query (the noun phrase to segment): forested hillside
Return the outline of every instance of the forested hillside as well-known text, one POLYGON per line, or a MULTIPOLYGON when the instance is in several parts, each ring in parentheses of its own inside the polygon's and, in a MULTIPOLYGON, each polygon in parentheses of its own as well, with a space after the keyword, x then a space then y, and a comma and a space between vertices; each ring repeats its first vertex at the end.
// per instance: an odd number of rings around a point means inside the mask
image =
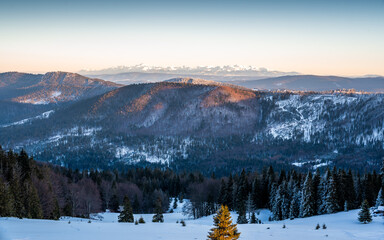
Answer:
POLYGON ((367 199, 371 206, 384 203, 383 195, 378 193, 383 191, 383 174, 369 173, 362 175, 336 168, 322 172, 304 174, 293 171, 285 171, 275 172, 272 167, 266 168, 261 172, 248 172, 244 170, 240 173, 218 178, 213 175, 205 178, 200 172, 190 173, 185 172, 176 173, 169 169, 134 168, 124 171, 80 171, 63 168, 36 161, 29 157, 25 151, 18 153, 0 150, 0 216, 15 216, 21 218, 42 218, 57 219, 61 216, 77 216, 88 217, 90 213, 98 212, 106 210, 117 211, 122 204, 125 195, 131 200, 133 213, 153 213, 156 205, 160 203, 163 212, 167 211, 170 206, 169 198, 189 199, 184 210, 185 214, 197 218, 215 213, 221 204, 226 205, 232 210, 238 211, 239 216, 238 223, 247 223, 250 214, 260 208, 270 208, 276 220, 301 217, 305 217, 357 208, 363 199, 367 199))
POLYGON ((359 171, 378 169, 383 155, 384 95, 349 91, 315 92, 280 92, 258 91, 197 80, 195 85, 192 78, 192 83, 166 82, 159 83, 130 85, 116 89, 104 94, 72 103, 57 109, 45 109, 44 113, 24 120, 5 124, 0 127, 0 142, 7 149, 25 149, 32 153, 37 159, 72 168, 86 169, 95 168, 110 169, 116 167, 159 165, 168 166, 175 170, 186 169, 203 170, 208 176, 212 170, 221 175, 247 168, 260 171, 264 164, 272 165, 278 169, 282 167, 299 168, 305 170, 328 166, 350 167, 359 171))

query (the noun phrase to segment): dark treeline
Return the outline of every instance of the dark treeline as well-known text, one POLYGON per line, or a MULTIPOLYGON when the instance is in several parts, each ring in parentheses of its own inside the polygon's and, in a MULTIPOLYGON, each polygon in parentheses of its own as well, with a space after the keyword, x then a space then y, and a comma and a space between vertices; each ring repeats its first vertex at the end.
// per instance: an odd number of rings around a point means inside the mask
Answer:
POLYGON ((100 212, 109 209, 113 211, 118 211, 123 202, 125 196, 129 197, 134 213, 147 213, 154 212, 160 198, 163 211, 168 210, 170 196, 176 196, 183 197, 190 185, 204 181, 204 177, 200 173, 176 174, 170 170, 165 170, 145 168, 132 169, 122 172, 116 171, 83 171, 73 170, 34 161, 24 150, 19 153, 3 151, 0 146, 0 216, 13 216, 17 217, 57 219, 61 216, 73 216, 88 217, 90 213, 100 212))
MULTIPOLYGON (((363 200, 367 199, 371 206, 375 205, 378 193, 382 186, 383 175, 374 172, 361 175, 339 169, 327 170, 322 173, 318 172, 303 174, 294 170, 275 172, 272 167, 264 168, 260 173, 243 171, 239 174, 230 175, 219 179, 214 176, 206 177, 199 172, 191 173, 184 172, 178 173, 168 169, 137 168, 120 171, 97 171, 93 170, 83 171, 74 170, 34 161, 24 150, 19 153, 2 150, 0 146, 0 216, 13 216, 17 217, 57 219, 61 216, 73 216, 88 217, 90 213, 100 212, 105 210, 118 211, 123 202, 125 197, 129 198, 134 213, 145 213, 162 212, 158 209, 160 205, 163 212, 167 211, 170 205, 170 197, 185 198, 190 199, 185 206, 185 212, 193 217, 197 218, 215 213, 220 205, 227 205, 230 210, 236 210, 239 214, 238 223, 246 223, 251 219, 250 214, 261 208, 270 208, 276 220, 290 218, 303 217, 357 208, 363 200)), ((379 198, 383 198, 383 194, 379 194, 379 198)))
POLYGON ((237 222, 242 223, 252 222, 256 209, 263 208, 269 208, 273 215, 272 220, 277 220, 290 219, 350 210, 358 208, 363 200, 367 200, 370 206, 381 205, 384 203, 384 199, 383 194, 377 194, 383 191, 383 169, 379 175, 375 171, 361 175, 340 169, 333 168, 333 170, 326 169, 325 172, 316 171, 315 173, 308 172, 307 174, 295 172, 296 170, 275 172, 272 167, 264 168, 260 175, 257 172, 247 173, 243 170, 240 175, 231 175, 227 178, 222 178, 218 187, 216 179, 207 179, 202 183, 193 189, 194 194, 189 197, 191 201, 186 210, 191 216, 197 218, 215 213, 220 205, 227 205, 229 209, 237 211, 239 215, 237 222))

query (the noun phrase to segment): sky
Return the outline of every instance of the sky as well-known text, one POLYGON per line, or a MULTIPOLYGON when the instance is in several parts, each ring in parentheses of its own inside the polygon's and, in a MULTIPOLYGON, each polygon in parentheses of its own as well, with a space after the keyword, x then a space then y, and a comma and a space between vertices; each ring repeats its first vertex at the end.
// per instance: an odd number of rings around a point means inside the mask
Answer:
POLYGON ((280 71, 294 71, 306 74, 356 76, 371 74, 384 75, 384 0, 306 0, 273 0, 233 1, 193 0, 189 1, 157 0, 103 0, 69 0, 65 1, 45 0, 1 0, 0 5, 0 72, 12 71, 31 72, 64 71, 75 72, 84 69, 99 69, 140 64, 159 66, 194 66, 250 65, 280 71))

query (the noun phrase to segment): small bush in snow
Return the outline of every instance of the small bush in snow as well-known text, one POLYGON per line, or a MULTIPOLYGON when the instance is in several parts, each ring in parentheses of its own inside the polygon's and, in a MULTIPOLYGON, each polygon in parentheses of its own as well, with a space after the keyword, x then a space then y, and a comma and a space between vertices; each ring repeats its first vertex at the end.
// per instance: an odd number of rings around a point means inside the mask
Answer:
POLYGON ((318 223, 315 228, 316 230, 320 229, 320 227, 319 223, 318 223))
POLYGON ((180 222, 184 228, 186 225, 186 224, 184 220, 181 220, 180 222))
POLYGON ((135 222, 135 225, 138 225, 139 224, 137 219, 135 222))
POLYGON ((286 225, 284 223, 282 228, 285 229, 286 227, 286 225))
POLYGON ((140 224, 145 224, 145 222, 142 216, 141 216, 138 221, 140 224))
POLYGON ((323 224, 322 227, 323 229, 327 229, 327 228, 326 224, 323 224))

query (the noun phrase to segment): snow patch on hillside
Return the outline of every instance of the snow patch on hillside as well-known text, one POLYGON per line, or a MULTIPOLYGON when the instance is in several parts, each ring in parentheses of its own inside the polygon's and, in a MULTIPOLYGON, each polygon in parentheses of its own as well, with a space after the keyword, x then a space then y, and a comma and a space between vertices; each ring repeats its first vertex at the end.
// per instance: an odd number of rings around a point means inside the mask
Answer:
POLYGON ((45 97, 37 97, 25 99, 19 100, 20 103, 24 103, 38 105, 45 105, 56 102, 58 99, 58 97, 62 95, 62 92, 60 91, 52 91, 49 95, 45 94, 45 97))
MULTIPOLYGON (((357 136, 356 140, 356 144, 366 145, 375 141, 382 141, 384 138, 384 122, 383 125, 381 128, 375 128, 369 133, 363 133, 357 136)), ((383 149, 384 147, 384 142, 383 144, 383 149)))
POLYGON ((61 91, 55 91, 51 93, 51 98, 55 98, 61 95, 62 94, 61 91))
POLYGON ((25 119, 15 122, 7 124, 1 125, 0 126, 1 127, 7 127, 16 125, 20 125, 28 123, 38 119, 44 119, 49 118, 52 113, 54 113, 54 110, 50 110, 50 111, 45 112, 35 117, 25 119))
POLYGON ((135 149, 125 146, 120 146, 122 147, 117 147, 115 151, 115 157, 121 161, 126 162, 133 163, 137 163, 141 161, 145 161, 151 163, 155 163, 166 164, 170 162, 171 158, 171 154, 165 153, 156 155, 153 151, 147 151, 144 145, 143 148, 139 149, 133 148, 135 149))
POLYGON ((310 142, 313 134, 323 131, 326 124, 326 120, 322 118, 322 117, 329 107, 333 107, 339 104, 344 104, 348 105, 358 100, 358 97, 346 95, 326 95, 310 95, 306 96, 296 95, 292 95, 287 99, 277 101, 275 110, 270 113, 271 121, 269 119, 267 132, 274 138, 288 139, 292 139, 296 137, 300 134, 302 135, 302 139, 306 142, 310 142))
POLYGON ((59 140, 64 138, 67 137, 76 136, 74 137, 85 136, 91 136, 95 134, 97 132, 102 130, 102 128, 100 127, 89 128, 85 127, 74 127, 64 132, 59 132, 54 135, 50 137, 45 141, 43 142, 48 143, 50 143, 59 141, 59 140))
POLYGON ((154 145, 142 145, 139 147, 135 146, 129 147, 131 146, 121 146, 115 147, 114 154, 116 158, 123 162, 133 163, 137 163, 141 161, 145 161, 151 163, 169 164, 176 154, 178 154, 184 158, 188 157, 187 151, 188 147, 194 142, 189 138, 185 138, 177 148, 173 148, 163 149, 159 148, 158 144, 154 145))
POLYGON ((290 164, 297 167, 302 167, 306 165, 310 165, 313 170, 316 170, 318 168, 330 165, 331 163, 332 165, 332 161, 327 161, 319 159, 314 160, 310 161, 294 162, 290 164))

